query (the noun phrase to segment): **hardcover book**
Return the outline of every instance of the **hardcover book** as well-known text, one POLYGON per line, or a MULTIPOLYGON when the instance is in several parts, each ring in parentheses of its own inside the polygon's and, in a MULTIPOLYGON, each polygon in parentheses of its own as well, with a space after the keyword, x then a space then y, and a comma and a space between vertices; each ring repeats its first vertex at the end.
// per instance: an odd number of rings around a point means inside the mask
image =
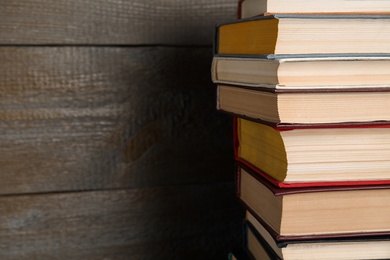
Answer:
POLYGON ((320 0, 246 0, 241 0, 239 3, 239 17, 244 18, 260 15, 264 13, 297 13, 301 14, 306 13, 335 13, 339 14, 352 13, 390 13, 390 1, 384 0, 328 0, 326 1, 320 0))
POLYGON ((243 165, 239 165, 237 173, 237 194, 239 198, 250 212, 265 223, 273 232, 278 234, 279 240, 294 240, 319 238, 385 235, 390 235, 390 185, 338 186, 295 188, 277 188, 269 182, 243 165))
POLYGON ((346 90, 327 89, 293 90, 252 87, 243 87, 227 85, 217 85, 217 109, 229 113, 240 116, 271 123, 272 124, 314 124, 355 123, 369 123, 375 121, 390 121, 390 88, 357 88, 346 90))
POLYGON ((345 125, 335 125, 331 127, 311 126, 312 127, 271 126, 240 118, 235 118, 234 137, 234 143, 235 159, 243 163, 279 187, 347 185, 390 184, 390 124, 378 125, 361 125, 357 126, 345 125))
POLYGON ((365 89, 378 88, 382 87, 387 88, 390 86, 390 55, 372 55, 360 56, 348 55, 342 56, 300 55, 273 55, 271 56, 250 57, 230 56, 214 56, 212 64, 212 79, 214 83, 268 88, 273 89, 302 89, 306 90, 315 89, 352 89, 356 88, 365 89))
POLYGON ((337 237, 324 239, 324 238, 317 239, 289 240, 284 241, 278 240, 276 235, 269 231, 249 212, 247 212, 246 233, 246 246, 247 250, 253 259, 273 259, 296 260, 310 260, 314 259, 321 260, 326 260, 330 259, 334 260, 359 259, 390 259, 390 236, 379 236, 357 237, 339 238, 337 237))
POLYGON ((390 16, 348 15, 341 16, 337 15, 268 15, 251 18, 236 20, 229 23, 224 23, 216 25, 215 53, 222 55, 257 55, 280 54, 334 54, 341 53, 345 54, 372 53, 390 53, 390 34, 384 32, 390 31, 390 16))

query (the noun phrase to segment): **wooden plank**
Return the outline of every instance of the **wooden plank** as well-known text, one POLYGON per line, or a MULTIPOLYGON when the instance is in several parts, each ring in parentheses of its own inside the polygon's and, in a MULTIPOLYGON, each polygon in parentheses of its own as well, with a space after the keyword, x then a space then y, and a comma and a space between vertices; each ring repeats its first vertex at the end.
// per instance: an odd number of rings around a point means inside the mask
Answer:
POLYGON ((72 0, 60 1, 44 0, 40 1, 28 0, 15 1, 11 0, 1 0, 0 5, 0 44, 59 44, 126 45, 157 44, 192 45, 199 44, 203 45, 212 43, 214 24, 218 22, 235 19, 237 0, 200 0, 196 1, 186 0, 179 1, 175 0, 113 0, 109 1, 103 0, 72 0))
POLYGON ((184 183, 233 180, 233 168, 230 117, 217 113, 215 107, 215 88, 210 80, 211 53, 209 48, 176 48, 154 47, 143 48, 75 47, 2 47, 0 51, 0 194, 6 194, 97 189, 135 187, 184 183))
POLYGON ((227 255, 229 246, 240 241, 243 211, 235 198, 233 183, 223 184, 189 185, 129 190, 102 191, 20 196, 0 196, 0 259, 167 259, 197 259, 201 258, 224 259, 227 255))

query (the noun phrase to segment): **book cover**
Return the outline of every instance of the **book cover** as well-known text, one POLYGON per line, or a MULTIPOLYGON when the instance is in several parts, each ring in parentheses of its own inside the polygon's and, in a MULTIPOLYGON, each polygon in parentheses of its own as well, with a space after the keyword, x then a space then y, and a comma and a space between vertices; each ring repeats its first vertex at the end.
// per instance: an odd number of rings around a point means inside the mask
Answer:
MULTIPOLYGON (((242 5, 244 1, 245 0, 239 0, 237 4, 237 18, 239 19, 243 18, 242 13, 242 5)), ((246 16, 248 17, 252 16, 250 15, 246 16)))
POLYGON ((390 14, 390 2, 381 0, 338 0, 318 1, 296 0, 291 0, 287 1, 281 0, 240 0, 239 3, 238 14, 240 18, 245 18, 270 13, 296 13, 300 14, 309 13, 318 13, 347 14, 345 13, 365 14, 369 13, 376 14, 390 14))
POLYGON ((388 259, 390 256, 390 236, 386 235, 381 236, 351 237, 320 238, 314 239, 294 240, 280 241, 272 234, 268 232, 264 226, 253 217, 249 212, 245 226, 245 243, 247 250, 255 259, 259 259, 259 247, 267 254, 266 258, 273 259, 297 260, 326 259, 388 259))
POLYGON ((276 240, 295 240, 339 237, 361 237, 379 235, 390 235, 390 221, 388 217, 390 213, 390 184, 384 185, 331 186, 313 187, 283 188, 277 187, 259 175, 243 165, 238 164, 237 175, 237 196, 243 204, 270 233, 275 233, 276 240))
POLYGON ((214 50, 215 54, 228 55, 234 54, 247 55, 286 54, 327 54, 346 53, 350 54, 355 53, 390 53, 390 47, 388 43, 390 39, 389 35, 382 32, 390 30, 390 16, 380 15, 290 15, 276 14, 236 20, 230 22, 220 23, 216 25, 214 50))
POLYGON ((233 139, 235 160, 249 168, 276 186, 281 188, 296 187, 337 186, 371 185, 390 184, 390 163, 386 151, 390 151, 390 145, 385 141, 390 138, 390 124, 374 125, 356 125, 342 124, 327 126, 318 125, 314 126, 297 125, 293 126, 287 125, 271 126, 241 118, 233 117, 233 139), (296 134, 295 136, 289 135, 284 140, 280 133, 296 134), (288 163, 296 163, 294 170, 289 169, 288 163), (375 169, 372 169, 370 160, 374 160, 375 169), (287 138, 295 139, 296 141, 287 141, 287 138), (302 172, 297 167, 302 164, 302 172), (308 170, 310 171, 305 175, 301 175, 308 170), (310 143, 310 139, 314 139, 314 143, 310 143), (364 143, 359 140, 365 139, 364 143), (352 130, 351 134, 347 130, 352 130), (340 169, 341 165, 345 169, 340 169), (294 175, 290 178, 289 174, 294 175))
POLYGON ((369 91, 365 89, 341 90, 314 89, 306 90, 283 90, 267 89, 244 87, 225 85, 217 85, 217 110, 258 120, 267 121, 271 123, 296 124, 325 124, 348 123, 357 123, 381 121, 390 121, 390 88, 371 88, 369 91))
POLYGON ((375 55, 358 56, 354 55, 346 55, 342 56, 338 55, 282 55, 259 57, 241 57, 238 55, 223 56, 219 55, 214 56, 212 63, 211 75, 213 83, 222 84, 256 87, 263 89, 315 91, 321 89, 330 91, 340 89, 354 90, 359 89, 360 91, 374 89, 381 90, 385 90, 390 87, 390 76, 388 72, 390 69, 390 55, 384 54, 379 56, 375 55))

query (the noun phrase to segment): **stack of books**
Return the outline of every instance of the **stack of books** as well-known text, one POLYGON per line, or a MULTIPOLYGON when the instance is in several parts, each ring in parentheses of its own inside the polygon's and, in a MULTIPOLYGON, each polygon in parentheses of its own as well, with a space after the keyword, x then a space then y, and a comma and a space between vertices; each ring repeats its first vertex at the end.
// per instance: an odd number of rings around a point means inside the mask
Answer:
POLYGON ((251 259, 390 259, 390 1, 362 0, 338 0, 318 1, 296 0, 240 0, 240 16, 245 18, 216 25, 212 71, 213 82, 217 84, 217 110, 234 115, 234 147, 237 164, 237 194, 247 211, 245 222, 245 249, 251 259))

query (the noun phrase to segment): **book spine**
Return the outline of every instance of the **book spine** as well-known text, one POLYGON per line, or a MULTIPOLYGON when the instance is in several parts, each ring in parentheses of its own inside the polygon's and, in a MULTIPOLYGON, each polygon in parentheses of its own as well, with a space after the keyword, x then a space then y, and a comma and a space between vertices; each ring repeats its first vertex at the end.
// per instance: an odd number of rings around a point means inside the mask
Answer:
POLYGON ((242 15, 241 16, 242 12, 242 5, 245 0, 239 0, 237 6, 237 11, 236 16, 237 14, 237 19, 241 19, 242 15))

